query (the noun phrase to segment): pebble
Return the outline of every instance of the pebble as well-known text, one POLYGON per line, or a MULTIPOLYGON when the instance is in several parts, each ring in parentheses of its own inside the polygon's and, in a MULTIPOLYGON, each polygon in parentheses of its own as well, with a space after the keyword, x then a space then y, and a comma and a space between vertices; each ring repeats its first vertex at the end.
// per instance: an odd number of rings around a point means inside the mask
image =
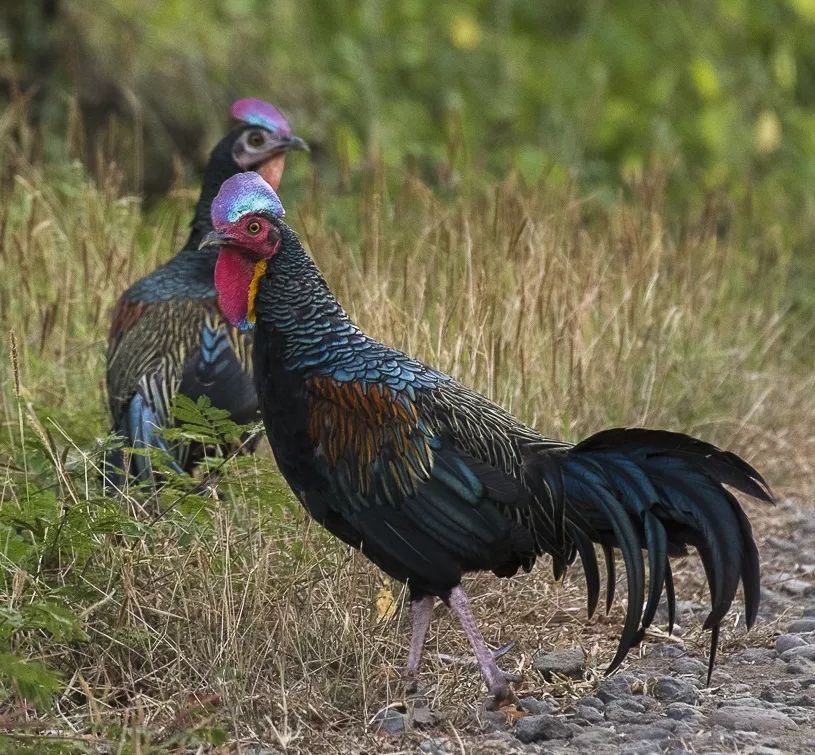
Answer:
POLYGON ((665 712, 668 718, 679 721, 698 721, 702 716, 701 711, 693 705, 683 702, 673 702, 666 707, 665 712))
POLYGON ((760 699, 772 703, 783 702, 790 695, 798 691, 800 686, 798 680, 783 679, 776 680, 770 685, 764 687, 759 696, 760 699))
POLYGON ((798 549, 797 545, 791 541, 773 537, 767 539, 767 544, 777 550, 790 551, 794 551, 798 549))
POLYGON ((635 723, 640 722, 648 711, 656 707, 656 702, 650 698, 629 696, 629 697, 610 701, 606 706, 605 711, 606 720, 621 723, 635 723))
POLYGON ((698 702, 699 697, 699 693, 695 686, 684 680, 666 676, 659 678, 652 690, 652 694, 656 699, 666 703, 677 702, 683 702, 692 705, 698 702))
POLYGON ((792 658, 789 662, 785 670, 790 674, 807 675, 815 674, 815 663, 805 658, 792 658))
POLYGON ((578 723, 585 722, 591 724, 597 724, 605 721, 603 712, 593 707, 586 705, 577 705, 574 707, 575 717, 578 723))
POLYGON ((561 739, 566 739, 572 737, 572 729, 559 717, 547 714, 527 716, 519 720, 513 730, 514 735, 523 743, 561 739))
POLYGON ((790 661, 794 659, 800 659, 815 660, 815 645, 802 645, 800 646, 793 647, 783 652, 780 656, 783 661, 790 661))
POLYGON ((655 646, 651 651, 649 655, 656 658, 677 658, 686 655, 686 651, 684 647, 677 643, 663 643, 655 646))
POLYGON ((429 726, 436 722, 436 716, 428 705, 424 702, 423 704, 414 704, 410 710, 410 719, 413 726, 429 726))
POLYGON ((809 581, 793 578, 791 579, 787 579, 780 584, 781 590, 793 596, 804 596, 809 594, 813 591, 813 586, 809 581))
POLYGON ((639 741, 641 740, 663 742, 669 739, 674 735, 672 729, 667 725, 676 723, 671 720, 663 720, 662 722, 654 724, 649 724, 630 727, 625 733, 632 740, 639 741))
POLYGON ((376 729, 392 735, 402 734, 405 729, 405 714, 392 708, 388 708, 378 712, 375 717, 373 724, 376 729))
POLYGON ((643 742, 638 742, 627 745, 624 749, 620 750, 620 755, 660 755, 663 751, 659 745, 651 741, 647 741, 643 742))
POLYGON ((635 678, 624 674, 620 674, 603 680, 600 684, 595 692, 595 696, 607 704, 610 701, 622 697, 633 695, 633 683, 638 682, 635 678))
MULTIPOLYGON (((506 733, 501 733, 497 734, 491 734, 484 738, 479 738, 472 743, 472 748, 467 750, 469 755, 519 755, 528 753, 532 751, 520 744, 517 739, 506 733)), ((456 752, 459 751, 457 747, 456 752)))
POLYGON ((506 715, 500 710, 484 710, 482 714, 487 729, 501 732, 509 729, 509 723, 506 715))
POLYGON ((593 696, 586 696, 588 697, 581 698, 575 701, 575 705, 581 705, 595 708, 596 709, 601 711, 605 708, 605 704, 600 698, 593 696))
POLYGON ((573 648, 571 649, 559 649, 539 655, 533 660, 533 667, 542 674, 545 680, 551 681, 555 674, 566 677, 577 678, 582 677, 586 664, 585 654, 581 648, 573 648))
POLYGON ((732 658, 740 663, 748 664, 762 663, 773 659, 775 655, 775 651, 769 648, 755 647, 749 647, 732 656, 732 658))
POLYGON ((806 618, 804 619, 796 620, 789 625, 788 632, 792 634, 797 634, 815 631, 815 618, 806 618))
POLYGON ((422 741, 419 745, 419 749, 422 753, 426 753, 429 755, 446 755, 455 751, 452 744, 448 739, 439 737, 440 738, 432 738, 422 741))
POLYGON ((737 697, 730 695, 728 699, 722 702, 720 707, 743 707, 769 709, 766 701, 749 696, 737 697))
POLYGON ((812 709, 793 706, 784 706, 779 710, 783 713, 787 715, 796 723, 804 726, 808 729, 811 729, 812 715, 812 709))
POLYGON ((530 696, 519 700, 518 705, 522 710, 534 715, 554 713, 557 709, 556 704, 547 700, 543 700, 530 696))
POLYGON ((761 600, 761 613, 770 616, 774 616, 788 604, 789 600, 788 596, 783 595, 780 593, 762 585, 761 600))
POLYGON ((701 673, 706 674, 707 670, 706 664, 695 658, 687 656, 675 659, 669 668, 672 672, 680 674, 692 674, 697 675, 701 673))
POLYGON ((752 689, 750 685, 746 684, 733 684, 729 689, 729 693, 734 696, 739 695, 749 695, 752 689))
POLYGON ((784 634, 776 637, 775 648, 776 652, 781 655, 786 651, 796 647, 804 646, 808 644, 804 638, 797 634, 784 634))
POLYGON ((795 722, 785 714, 775 710, 743 706, 725 706, 712 713, 710 719, 712 723, 733 730, 755 732, 767 732, 782 729, 797 729, 795 722))
POLYGON ((617 734, 605 728, 597 726, 592 726, 575 735, 572 740, 572 744, 579 748, 579 752, 587 752, 599 748, 605 748, 600 750, 602 753, 609 745, 613 745, 619 738, 617 734))

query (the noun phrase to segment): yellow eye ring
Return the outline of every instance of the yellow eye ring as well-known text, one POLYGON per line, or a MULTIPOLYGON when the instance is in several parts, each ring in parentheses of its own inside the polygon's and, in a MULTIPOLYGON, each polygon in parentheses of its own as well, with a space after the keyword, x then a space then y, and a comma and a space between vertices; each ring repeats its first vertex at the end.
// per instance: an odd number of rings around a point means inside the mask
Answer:
POLYGON ((261 224, 256 221, 251 221, 247 226, 247 230, 250 234, 255 235, 259 233, 261 229, 261 224))

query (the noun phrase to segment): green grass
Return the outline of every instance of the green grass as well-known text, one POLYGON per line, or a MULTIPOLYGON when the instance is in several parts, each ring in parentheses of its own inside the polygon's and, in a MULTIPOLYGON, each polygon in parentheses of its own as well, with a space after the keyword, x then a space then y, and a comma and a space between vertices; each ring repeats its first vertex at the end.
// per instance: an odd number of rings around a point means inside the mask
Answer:
MULTIPOLYGON (((384 579, 374 567, 309 523, 275 471, 269 452, 228 462, 218 486, 194 494, 178 479, 160 496, 165 515, 155 521, 146 516, 137 497, 121 504, 101 496, 96 474, 107 428, 104 389, 105 338, 110 307, 126 284, 168 257, 181 243, 194 192, 180 190, 145 214, 137 198, 120 193, 115 166, 99 185, 88 179, 77 162, 30 160, 24 145, 9 144, 2 152, 0 201, 0 435, 0 728, 14 732, 14 746, 44 748, 37 736, 49 731, 54 747, 74 752, 104 744, 113 752, 194 751, 200 742, 239 749, 261 741, 287 752, 326 752, 348 741, 377 750, 381 745, 365 726, 378 709, 399 697, 398 673, 405 656, 405 615, 379 622, 375 603, 384 579)), ((323 184, 319 175, 283 191, 291 225, 301 234, 340 300, 369 332, 440 367, 501 403, 546 434, 574 440, 608 425, 647 425, 691 432, 743 454, 780 487, 811 471, 813 372, 807 360, 812 323, 791 307, 790 254, 770 229, 720 230, 711 212, 668 222, 661 181, 631 186, 611 208, 563 187, 526 186, 512 178, 443 198, 416 178, 375 167, 353 175, 343 191, 323 184)), ((535 649, 553 642, 584 642, 599 674, 619 628, 620 612, 586 623, 579 569, 562 585, 553 583, 544 564, 531 575, 504 582, 485 577, 471 581, 475 602, 491 643, 517 639, 519 649, 506 663, 526 672, 535 649)), ((432 686, 433 705, 462 736, 475 730, 481 682, 473 670, 440 665, 432 652, 423 680, 432 686)), ((431 633, 431 651, 466 653, 460 633, 442 611, 431 633)), ((704 597, 697 563, 691 559, 677 571, 683 596, 704 597)))

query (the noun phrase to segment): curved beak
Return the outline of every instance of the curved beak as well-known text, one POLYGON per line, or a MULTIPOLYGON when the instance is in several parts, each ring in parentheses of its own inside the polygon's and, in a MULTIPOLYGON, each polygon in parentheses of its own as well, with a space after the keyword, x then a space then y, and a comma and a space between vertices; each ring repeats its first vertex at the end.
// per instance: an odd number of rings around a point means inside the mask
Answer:
POLYGON ((292 150, 300 150, 310 152, 310 147, 304 140, 299 137, 291 134, 277 138, 275 145, 275 153, 286 152, 292 150))
POLYGON ((199 245, 198 249, 202 250, 215 247, 219 248, 230 244, 234 240, 228 236, 217 231, 213 230, 208 233, 203 239, 199 245))

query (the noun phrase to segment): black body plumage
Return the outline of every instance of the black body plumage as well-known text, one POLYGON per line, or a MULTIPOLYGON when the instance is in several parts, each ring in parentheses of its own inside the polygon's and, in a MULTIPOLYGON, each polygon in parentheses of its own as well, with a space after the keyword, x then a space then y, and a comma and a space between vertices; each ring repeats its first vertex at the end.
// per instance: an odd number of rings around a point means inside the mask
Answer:
POLYGON ((758 554, 747 517, 729 487, 769 502, 772 498, 762 475, 738 457, 687 435, 657 430, 617 429, 602 431, 575 445, 546 438, 476 392, 420 362, 367 336, 347 317, 294 233, 278 220, 282 243, 262 279, 256 303, 255 374, 261 410, 269 440, 283 475, 314 518, 347 543, 357 547, 392 577, 408 582, 414 601, 431 594, 448 600, 466 571, 490 570, 503 577, 531 567, 538 556, 549 554, 558 578, 579 555, 585 571, 589 614, 597 607, 601 586, 595 544, 604 551, 607 571, 607 605, 612 603, 615 581, 613 551, 620 550, 627 574, 628 605, 619 647, 609 669, 615 669, 653 621, 662 591, 667 593, 671 618, 675 602, 669 557, 683 555, 690 544, 698 550, 709 581, 712 607, 705 625, 714 630, 714 652, 718 627, 743 583, 748 628, 755 620, 759 599, 758 554))

